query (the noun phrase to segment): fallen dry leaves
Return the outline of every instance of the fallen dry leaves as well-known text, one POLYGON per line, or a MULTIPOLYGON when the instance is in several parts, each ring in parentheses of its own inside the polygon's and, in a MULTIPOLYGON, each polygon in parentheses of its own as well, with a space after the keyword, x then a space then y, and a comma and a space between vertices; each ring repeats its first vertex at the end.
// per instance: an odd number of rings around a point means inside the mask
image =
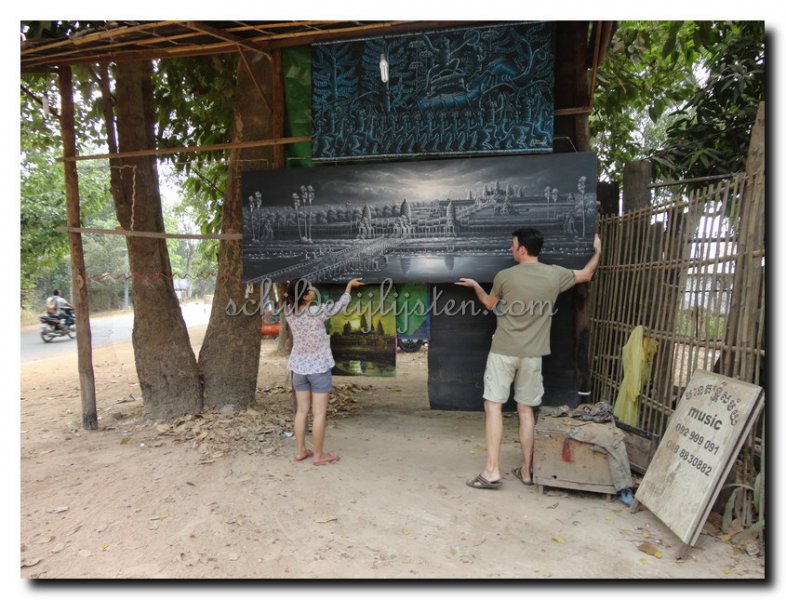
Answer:
POLYGON ((659 559, 662 558, 663 554, 660 549, 659 549, 654 545, 648 542, 644 542, 638 546, 638 550, 659 559))
MULTIPOLYGON (((295 402, 291 390, 284 386, 275 386, 258 390, 256 403, 249 408, 236 410, 233 406, 206 408, 201 413, 179 417, 170 421, 162 421, 154 424, 140 423, 138 435, 122 437, 120 444, 126 444, 133 438, 138 442, 152 442, 144 430, 153 430, 157 443, 167 439, 176 444, 188 444, 202 454, 202 463, 207 464, 223 456, 240 453, 269 455, 275 453, 285 439, 292 436, 295 402)), ((339 418, 348 415, 360 404, 363 394, 371 390, 372 385, 335 384, 328 403, 328 418, 339 418)))

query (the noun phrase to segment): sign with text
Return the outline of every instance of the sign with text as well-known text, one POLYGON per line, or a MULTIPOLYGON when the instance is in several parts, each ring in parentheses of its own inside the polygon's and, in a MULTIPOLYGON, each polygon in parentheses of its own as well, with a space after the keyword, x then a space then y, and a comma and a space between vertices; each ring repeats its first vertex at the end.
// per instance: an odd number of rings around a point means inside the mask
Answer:
POLYGON ((635 496, 636 500, 647 507, 686 544, 694 545, 702 527, 735 459, 763 404, 761 387, 705 371, 696 370, 670 420, 668 427, 635 496))

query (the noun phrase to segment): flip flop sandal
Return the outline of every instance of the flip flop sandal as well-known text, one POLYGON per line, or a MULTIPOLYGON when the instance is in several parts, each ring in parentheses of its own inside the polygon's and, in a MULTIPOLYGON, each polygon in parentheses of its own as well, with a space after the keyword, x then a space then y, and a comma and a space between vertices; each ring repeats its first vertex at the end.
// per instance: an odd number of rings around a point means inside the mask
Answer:
POLYGON ((294 461, 296 462, 300 462, 314 455, 312 450, 307 450, 305 455, 301 457, 294 456, 294 461))
POLYGON ((527 486, 531 486, 534 485, 534 481, 526 481, 524 480, 521 472, 521 468, 515 468, 512 470, 512 474, 523 484, 527 486))
POLYGON ((476 476, 465 483, 470 487, 477 489, 496 489, 502 486, 502 480, 490 481, 483 477, 481 473, 476 476))
POLYGON ((328 454, 325 458, 312 462, 316 466, 323 466, 337 462, 340 460, 340 456, 331 454, 328 454))

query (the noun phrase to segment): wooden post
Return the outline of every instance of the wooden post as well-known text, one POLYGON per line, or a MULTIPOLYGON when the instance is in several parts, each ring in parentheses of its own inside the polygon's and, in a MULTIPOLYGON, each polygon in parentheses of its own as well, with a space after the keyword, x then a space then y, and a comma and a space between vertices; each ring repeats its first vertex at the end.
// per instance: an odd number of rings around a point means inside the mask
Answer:
MULTIPOLYGON (((84 429, 93 430, 98 429, 96 404, 95 381, 92 359, 92 345, 89 314, 87 283, 81 234, 77 232, 70 232, 69 237, 72 277, 72 300, 75 307, 79 374, 82 411, 82 425, 84 429)), ((72 75, 70 67, 61 65, 58 69, 58 80, 61 99, 61 114, 60 121, 64 153, 64 157, 74 157, 76 153, 72 75)), ((76 163, 72 161, 64 161, 67 211, 67 223, 69 227, 81 227, 78 179, 76 163)))
POLYGON ((645 160, 627 162, 623 170, 623 214, 638 209, 645 208, 650 205, 650 192, 647 186, 651 184, 652 180, 652 165, 650 161, 645 160))
MULTIPOLYGON (((271 52, 272 68, 272 132, 273 136, 283 135, 285 128, 285 85, 283 71, 282 53, 280 48, 272 48, 271 52)), ((282 355, 289 355, 293 343, 291 331, 282 311, 280 318, 280 327, 277 342, 277 352, 282 355)), ((286 166, 285 148, 279 145, 274 148, 274 167, 280 169, 286 166)), ((282 298, 286 292, 286 284, 277 283, 278 297, 282 298)))
POLYGON ((597 189, 597 196, 599 204, 599 216, 614 215, 619 215, 620 211, 619 206, 619 184, 616 182, 598 182, 597 189))
MULTIPOLYGON (((281 48, 275 48, 271 50, 272 74, 272 137, 283 137, 285 125, 285 98, 284 83, 281 48)), ((277 144, 274 148, 274 167, 278 169, 285 167, 285 147, 277 144)))
POLYGON ((738 236, 731 304, 724 334, 725 342, 720 361, 720 372, 730 377, 736 377, 746 381, 754 382, 754 371, 755 357, 742 351, 755 343, 760 306, 760 289, 763 277, 762 259, 751 256, 752 251, 764 248, 764 187, 765 151, 765 102, 760 102, 751 137, 746 164, 746 178, 741 204, 738 236), (732 350, 737 345, 741 351, 732 350))
MULTIPOLYGON (((593 403, 591 395, 591 383, 589 359, 589 327, 590 323, 589 284, 579 284, 574 287, 574 304, 576 357, 576 380, 579 403, 593 403)), ((573 56, 570 63, 575 71, 572 77, 573 87, 573 106, 588 106, 590 93, 586 69, 589 50, 585 41, 590 23, 582 22, 576 25, 581 34, 573 37, 573 56)), ((578 114, 573 117, 575 147, 578 152, 590 152, 589 114, 578 114)))

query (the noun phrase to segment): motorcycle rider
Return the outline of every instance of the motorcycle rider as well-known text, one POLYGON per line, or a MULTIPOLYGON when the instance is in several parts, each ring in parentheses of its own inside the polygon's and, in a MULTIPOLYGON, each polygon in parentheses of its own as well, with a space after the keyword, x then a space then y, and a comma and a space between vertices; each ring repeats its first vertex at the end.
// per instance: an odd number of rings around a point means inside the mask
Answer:
POLYGON ((54 308, 54 315, 59 319, 65 319, 65 324, 67 328, 74 323, 73 312, 73 307, 67 300, 60 296, 60 292, 58 289, 54 289, 52 295, 47 300, 47 311, 51 313, 54 308))

